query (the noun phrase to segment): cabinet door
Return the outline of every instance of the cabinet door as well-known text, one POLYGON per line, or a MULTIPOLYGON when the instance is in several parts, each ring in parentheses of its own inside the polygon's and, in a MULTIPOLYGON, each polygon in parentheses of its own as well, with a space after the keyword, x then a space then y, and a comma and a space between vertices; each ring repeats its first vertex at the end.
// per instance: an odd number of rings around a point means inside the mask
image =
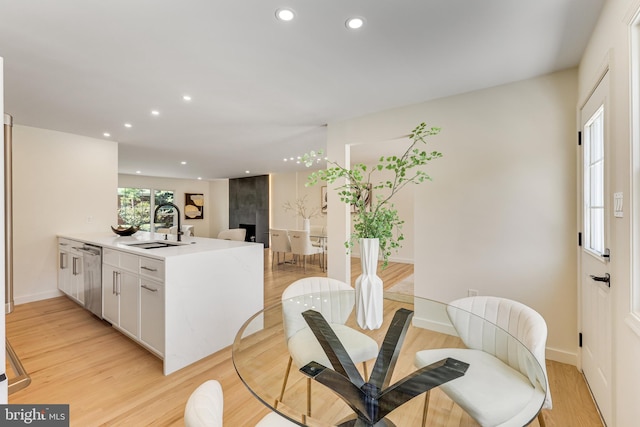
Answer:
POLYGON ((141 279, 140 292, 141 292, 140 335, 141 341, 156 351, 159 355, 164 356, 164 334, 165 330, 164 319, 164 286, 160 283, 145 279, 141 279))
POLYGON ((71 268, 70 265, 70 261, 71 257, 68 251, 60 250, 58 254, 58 286, 59 290, 68 295, 70 294, 71 268))
POLYGON ((103 264, 102 281, 103 303, 103 318, 108 321, 117 326, 119 323, 119 297, 117 293, 118 279, 119 271, 110 265, 103 264))
POLYGON ((82 255, 71 253, 71 271, 72 269, 70 289, 72 297, 81 303, 84 303, 84 281, 82 255))
POLYGON ((137 339, 139 335, 138 328, 139 298, 139 281, 138 276, 121 270, 120 275, 119 297, 120 299, 120 319, 119 326, 137 339))

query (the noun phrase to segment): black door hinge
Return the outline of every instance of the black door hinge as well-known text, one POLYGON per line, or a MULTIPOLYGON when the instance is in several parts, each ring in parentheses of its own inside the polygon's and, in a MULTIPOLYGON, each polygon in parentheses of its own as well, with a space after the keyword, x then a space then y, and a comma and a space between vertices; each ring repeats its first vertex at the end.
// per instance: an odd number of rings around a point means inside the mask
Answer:
POLYGON ((579 333, 579 346, 581 349, 582 345, 582 341, 583 341, 582 337, 582 333, 579 333))
POLYGON ((582 234, 580 231, 578 234, 578 244, 581 248, 582 244, 582 234))
POLYGON ((582 144, 582 132, 580 131, 578 131, 578 145, 581 146, 582 144))

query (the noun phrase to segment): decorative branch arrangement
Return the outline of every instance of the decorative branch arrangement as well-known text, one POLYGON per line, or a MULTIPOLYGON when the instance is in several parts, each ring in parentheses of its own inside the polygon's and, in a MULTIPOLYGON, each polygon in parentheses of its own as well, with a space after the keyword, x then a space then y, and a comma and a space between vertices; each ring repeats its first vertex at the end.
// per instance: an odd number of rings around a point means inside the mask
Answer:
POLYGON ((316 206, 309 208, 306 206, 307 202, 307 197, 306 195, 301 198, 297 198, 293 205, 289 200, 283 205, 284 211, 293 211, 296 215, 301 217, 304 219, 310 219, 321 215, 321 208, 316 206))
MULTIPOLYGON (((432 160, 442 157, 442 153, 435 151, 428 153, 417 145, 427 144, 427 138, 438 134, 441 128, 429 127, 424 123, 420 123, 407 137, 413 142, 400 156, 381 157, 376 165, 370 168, 362 163, 355 164, 349 169, 325 158, 330 167, 311 173, 308 178, 307 186, 315 185, 319 181, 333 183, 340 178, 345 178, 345 184, 337 188, 341 201, 355 207, 354 232, 345 245, 350 252, 356 240, 364 238, 378 238, 383 260, 383 268, 387 266, 391 251, 400 248, 404 237, 401 231, 403 222, 391 201, 394 195, 408 184, 419 184, 432 178, 421 168, 432 160), (372 183, 374 172, 389 171, 393 173, 393 178, 372 183), (371 189, 377 190, 375 200, 368 204, 366 199, 361 196, 367 194, 371 189)), ((323 151, 306 153, 302 158, 307 168, 321 161, 323 151)))

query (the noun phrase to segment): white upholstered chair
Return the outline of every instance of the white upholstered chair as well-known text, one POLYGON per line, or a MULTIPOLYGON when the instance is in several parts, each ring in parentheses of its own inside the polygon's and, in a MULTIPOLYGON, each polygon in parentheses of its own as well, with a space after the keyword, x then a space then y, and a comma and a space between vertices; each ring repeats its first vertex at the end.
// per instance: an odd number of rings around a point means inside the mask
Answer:
MULTIPOLYGON (((185 407, 184 418, 185 427, 223 427, 223 393, 222 388, 219 382, 215 380, 208 380, 196 388, 190 396, 185 407)), ((274 412, 270 412, 256 424, 256 427, 293 427, 297 425, 274 412)))
MULTIPOLYGON (((444 392, 482 426, 523 426, 529 424, 537 415, 540 425, 544 427, 544 418, 539 408, 552 409, 552 404, 545 364, 545 350, 547 335, 547 326, 541 315, 531 308, 521 303, 503 298, 484 296, 475 296, 453 301, 448 308, 447 313, 459 336, 467 347, 466 349, 433 349, 416 352, 415 365, 420 368, 450 356, 470 365, 465 375, 440 386, 444 392), (535 360, 519 345, 513 345, 515 341, 507 339, 505 331, 516 338, 530 350, 535 360), (539 376, 540 370, 535 367, 536 362, 542 369, 543 377, 539 376)), ((425 406, 429 397, 427 392, 425 406)))
MULTIPOLYGON (((181 225, 182 233, 183 231, 183 236, 194 236, 193 231, 194 226, 192 225, 181 225)), ((177 226, 173 226, 168 229, 168 233, 173 235, 177 234, 177 226)))
MULTIPOLYGON (((377 358, 379 349, 375 340, 359 331, 345 325, 354 308, 355 302, 355 291, 351 286, 338 280, 325 277, 308 277, 295 281, 285 289, 282 295, 282 308, 285 337, 290 356, 283 382, 281 393, 278 400, 282 402, 292 362, 300 368, 312 361, 319 363, 327 367, 333 367, 317 339, 301 314, 311 307, 320 312, 342 343, 354 364, 363 363, 364 379, 368 378, 366 361, 377 358)), ((311 379, 307 377, 307 415, 311 416, 311 379)))
POLYGON ((303 230, 290 230, 288 232, 291 244, 291 250, 293 254, 299 258, 302 257, 302 260, 305 273, 306 271, 306 260, 307 256, 319 255, 320 257, 323 253, 323 248, 319 247, 313 245, 310 238, 310 232, 303 230))
POLYGON ((291 246, 287 230, 281 229, 270 229, 270 234, 271 238, 270 247, 272 254, 272 268, 273 270, 274 261, 277 256, 277 262, 279 265, 279 257, 280 253, 283 253, 284 262, 286 262, 286 254, 291 252, 291 246))
POLYGON ((246 229, 242 228, 236 228, 234 229, 230 229, 224 230, 219 233, 217 237, 219 239, 239 241, 244 241, 246 236, 246 229))

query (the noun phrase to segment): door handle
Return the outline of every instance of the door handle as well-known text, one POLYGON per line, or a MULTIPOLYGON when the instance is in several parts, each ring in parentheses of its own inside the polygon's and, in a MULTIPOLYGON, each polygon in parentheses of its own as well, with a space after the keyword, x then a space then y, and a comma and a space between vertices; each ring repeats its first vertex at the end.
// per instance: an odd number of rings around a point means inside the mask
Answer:
POLYGON ((602 282, 606 283, 609 288, 610 286, 610 274, 606 272, 604 276, 600 276, 590 275, 591 279, 595 281, 602 282))

